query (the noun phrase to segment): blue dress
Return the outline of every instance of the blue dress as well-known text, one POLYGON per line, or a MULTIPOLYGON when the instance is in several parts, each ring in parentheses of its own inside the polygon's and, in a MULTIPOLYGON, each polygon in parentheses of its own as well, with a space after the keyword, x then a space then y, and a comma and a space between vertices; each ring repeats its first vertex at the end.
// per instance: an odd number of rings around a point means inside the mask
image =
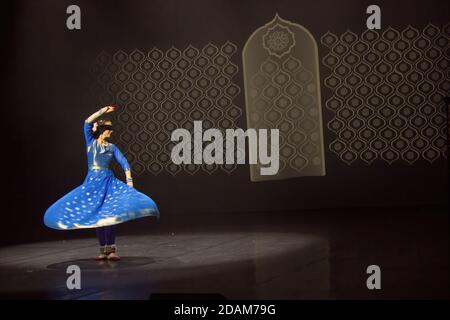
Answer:
POLYGON ((160 217, 158 207, 152 199, 116 178, 109 166, 114 157, 124 170, 130 170, 129 162, 114 144, 100 145, 93 135, 92 124, 84 122, 84 133, 86 141, 88 166, 88 172, 83 184, 79 186, 61 198, 48 208, 44 216, 44 224, 51 228, 62 230, 103 227, 118 224, 130 220, 147 216, 153 216, 160 217))

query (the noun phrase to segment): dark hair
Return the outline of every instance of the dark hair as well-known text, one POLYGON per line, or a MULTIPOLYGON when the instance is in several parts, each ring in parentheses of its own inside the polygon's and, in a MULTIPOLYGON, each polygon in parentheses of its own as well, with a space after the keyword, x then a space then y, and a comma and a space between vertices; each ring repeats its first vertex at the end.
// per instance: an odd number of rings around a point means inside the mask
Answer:
POLYGON ((97 128, 95 132, 94 133, 95 138, 98 138, 104 131, 109 130, 113 130, 112 122, 109 120, 99 120, 97 123, 97 128))

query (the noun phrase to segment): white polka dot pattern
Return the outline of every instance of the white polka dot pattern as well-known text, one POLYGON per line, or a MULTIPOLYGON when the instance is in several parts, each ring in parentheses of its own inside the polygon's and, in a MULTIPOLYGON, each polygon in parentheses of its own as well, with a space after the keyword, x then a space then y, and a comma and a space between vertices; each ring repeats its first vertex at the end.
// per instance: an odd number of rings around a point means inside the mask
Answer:
POLYGON ((51 228, 63 230, 71 229, 92 228, 117 224, 130 220, 147 216, 153 216, 160 217, 159 211, 154 201, 144 194, 128 186, 114 176, 111 170, 89 170, 83 184, 73 190, 61 198, 48 208, 45 214, 44 221, 45 225, 51 228))

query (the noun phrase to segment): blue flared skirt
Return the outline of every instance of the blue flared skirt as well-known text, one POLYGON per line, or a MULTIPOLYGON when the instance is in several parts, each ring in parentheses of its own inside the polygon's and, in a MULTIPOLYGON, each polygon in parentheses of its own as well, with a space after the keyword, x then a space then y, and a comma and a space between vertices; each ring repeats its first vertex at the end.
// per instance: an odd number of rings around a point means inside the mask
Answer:
POLYGON ((79 186, 61 198, 48 208, 44 216, 44 222, 47 227, 63 230, 90 228, 94 228, 118 224, 127 221, 148 216, 156 216, 159 220, 160 214, 157 206, 152 199, 116 178, 110 169, 102 169, 98 170, 89 170, 83 184, 79 186))

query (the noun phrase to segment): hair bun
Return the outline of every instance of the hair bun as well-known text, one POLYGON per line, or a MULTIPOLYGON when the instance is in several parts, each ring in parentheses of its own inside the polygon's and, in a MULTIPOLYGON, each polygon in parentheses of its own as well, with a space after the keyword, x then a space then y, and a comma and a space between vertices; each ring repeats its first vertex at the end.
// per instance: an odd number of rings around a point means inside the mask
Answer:
POLYGON ((102 119, 98 121, 98 126, 112 126, 112 121, 108 119, 102 119))

